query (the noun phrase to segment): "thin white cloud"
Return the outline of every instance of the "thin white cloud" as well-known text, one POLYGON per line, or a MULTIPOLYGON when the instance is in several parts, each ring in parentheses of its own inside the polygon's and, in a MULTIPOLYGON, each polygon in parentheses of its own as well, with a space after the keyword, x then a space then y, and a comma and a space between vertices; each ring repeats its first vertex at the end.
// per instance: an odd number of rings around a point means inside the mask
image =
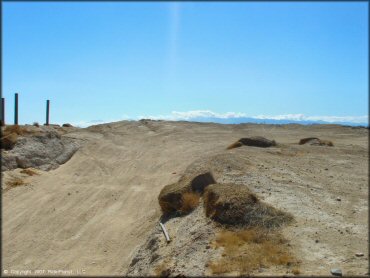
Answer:
POLYGON ((156 120, 170 120, 174 121, 179 120, 190 120, 200 118, 211 118, 226 119, 237 118, 246 117, 248 116, 244 113, 227 112, 225 113, 217 113, 210 110, 193 110, 191 111, 182 112, 178 111, 172 111, 170 115, 159 115, 139 116, 139 118, 144 118, 156 120))
POLYGON ((303 114, 288 114, 284 115, 279 115, 275 116, 267 115, 259 115, 252 118, 261 119, 286 120, 299 121, 323 121, 331 123, 334 122, 339 122, 360 123, 368 123, 369 118, 368 115, 360 116, 306 116, 303 114))

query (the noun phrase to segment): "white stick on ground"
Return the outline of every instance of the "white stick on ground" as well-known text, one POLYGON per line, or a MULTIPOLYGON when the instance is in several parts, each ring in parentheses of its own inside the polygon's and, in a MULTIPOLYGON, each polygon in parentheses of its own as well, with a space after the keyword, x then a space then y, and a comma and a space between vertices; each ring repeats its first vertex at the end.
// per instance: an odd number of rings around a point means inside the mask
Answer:
POLYGON ((166 238, 167 242, 170 242, 170 238, 164 225, 160 222, 159 223, 160 225, 166 238))

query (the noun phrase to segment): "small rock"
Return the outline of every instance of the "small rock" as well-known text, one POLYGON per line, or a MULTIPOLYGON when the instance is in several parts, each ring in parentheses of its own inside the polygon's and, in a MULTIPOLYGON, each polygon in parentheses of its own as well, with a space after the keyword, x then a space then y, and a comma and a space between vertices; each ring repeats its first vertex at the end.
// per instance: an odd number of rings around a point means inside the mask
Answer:
POLYGON ((355 256, 357 257, 361 257, 365 255, 362 253, 356 253, 355 256))
POLYGON ((69 193, 68 191, 68 195, 71 195, 70 191, 69 193))
POLYGON ((325 170, 328 170, 328 168, 325 168, 325 170))
POLYGON ((331 269, 330 271, 332 275, 337 276, 342 276, 342 271, 339 269, 331 269))
POLYGON ((339 197, 336 198, 337 201, 341 201, 341 198, 339 197))
POLYGON ((316 238, 315 243, 318 243, 320 241, 317 239, 316 238))

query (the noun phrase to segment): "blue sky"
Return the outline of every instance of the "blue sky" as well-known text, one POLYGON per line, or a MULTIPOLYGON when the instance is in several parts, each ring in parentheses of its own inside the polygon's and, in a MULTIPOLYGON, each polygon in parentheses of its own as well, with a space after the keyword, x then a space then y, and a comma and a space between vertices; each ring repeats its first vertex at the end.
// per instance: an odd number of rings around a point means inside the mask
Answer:
POLYGON ((64 2, 4 2, 3 7, 3 76, 2 93, 6 100, 6 122, 13 123, 14 92, 19 92, 20 110, 19 123, 45 122, 45 100, 51 99, 51 122, 88 124, 146 117, 176 119, 179 114, 188 119, 203 113, 224 117, 253 116, 290 117, 350 117, 363 120, 368 113, 368 2, 261 2, 197 2, 140 2, 82 2, 78 3, 64 2))

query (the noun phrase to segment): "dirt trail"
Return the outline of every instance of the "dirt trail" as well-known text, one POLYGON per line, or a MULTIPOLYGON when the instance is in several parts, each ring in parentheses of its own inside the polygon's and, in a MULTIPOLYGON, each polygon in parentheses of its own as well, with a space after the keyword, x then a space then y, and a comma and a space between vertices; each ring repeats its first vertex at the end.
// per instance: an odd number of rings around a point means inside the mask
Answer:
MULTIPOLYGON (((328 267, 338 265, 345 268, 348 274, 364 274, 367 270, 368 253, 367 246, 368 153, 367 144, 368 130, 333 126, 309 126, 227 125, 174 122, 145 121, 133 122, 124 121, 92 127, 71 133, 67 136, 86 140, 85 145, 77 151, 70 161, 55 170, 26 178, 30 185, 22 186, 3 192, 2 209, 3 270, 70 270, 88 275, 118 275, 126 272, 135 248, 144 242, 153 226, 158 224, 160 213, 157 197, 163 185, 177 181, 182 172, 196 159, 216 154, 241 137, 254 136, 264 136, 286 145, 264 150, 246 147, 230 150, 230 152, 244 152, 254 164, 256 170, 246 174, 252 189, 267 202, 293 213, 297 219, 297 225, 286 228, 286 233, 296 247, 302 251, 302 274, 328 274, 328 267), (331 140, 336 144, 333 148, 314 146, 298 146, 299 139, 312 136, 331 140), (355 258, 354 252, 363 252, 365 257, 355 258), (315 243, 315 232, 319 233, 319 243, 315 243), (336 201, 337 196, 341 196, 342 200, 336 201)), ((5 179, 12 175, 16 175, 18 170, 4 172, 5 179)))

